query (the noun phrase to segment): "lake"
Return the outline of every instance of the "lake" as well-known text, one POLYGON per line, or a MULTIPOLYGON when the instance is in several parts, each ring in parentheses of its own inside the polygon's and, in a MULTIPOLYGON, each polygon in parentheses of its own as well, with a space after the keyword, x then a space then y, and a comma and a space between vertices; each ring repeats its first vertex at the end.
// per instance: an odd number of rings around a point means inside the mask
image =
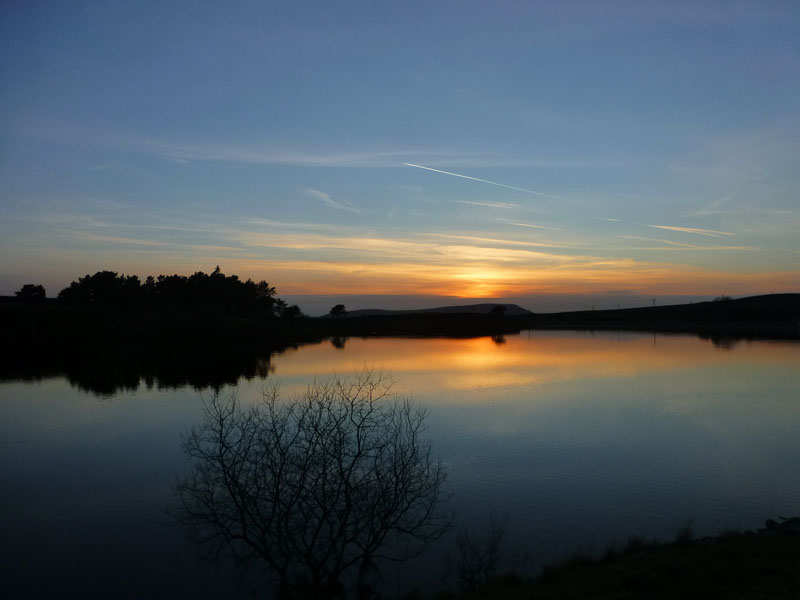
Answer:
MULTIPOLYGON (((529 573, 579 552, 597 552, 634 534, 668 540, 690 521, 696 535, 711 535, 727 528, 754 528, 767 519, 800 514, 800 344, 793 342, 735 342, 650 334, 535 331, 492 339, 350 339, 305 346, 273 356, 238 382, 238 397, 245 402, 257 402, 265 385, 276 381, 287 396, 302 391, 315 377, 344 376, 368 366, 392 373, 397 394, 412 396, 429 409, 427 433, 448 471, 447 488, 460 525, 480 531, 493 516, 505 526, 504 565, 529 573)), ((202 417, 202 391, 191 386, 165 386, 150 375, 137 384, 126 372, 124 384, 92 386, 85 373, 0 384, 0 399, 2 578, 10 597, 242 597, 236 571, 196 562, 197 552, 179 529, 170 526, 164 512, 170 501, 171 483, 189 466, 180 447, 180 434, 202 417)), ((387 591, 438 588, 448 552, 453 552, 451 535, 415 562, 385 571, 387 591)))

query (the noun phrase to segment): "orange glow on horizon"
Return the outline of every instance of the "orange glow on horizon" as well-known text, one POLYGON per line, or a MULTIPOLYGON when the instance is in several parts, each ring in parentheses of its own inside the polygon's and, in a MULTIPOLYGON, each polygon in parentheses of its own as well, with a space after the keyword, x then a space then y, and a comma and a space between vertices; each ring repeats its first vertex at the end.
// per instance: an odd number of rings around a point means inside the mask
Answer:
MULTIPOLYGON (((584 295, 614 292, 647 295, 750 295, 774 292, 794 292, 800 290, 800 273, 786 270, 762 271, 713 270, 677 264, 639 261, 629 258, 605 258, 577 255, 562 255, 514 250, 472 248, 468 253, 463 246, 423 245, 421 257, 419 244, 393 243, 371 240, 370 244, 375 251, 373 262, 362 260, 322 259, 314 258, 270 260, 244 252, 235 253, 223 260, 218 256, 167 257, 155 268, 128 254, 117 256, 111 253, 91 263, 78 262, 70 279, 60 284, 64 287, 78 276, 111 267, 117 272, 141 276, 176 273, 187 275, 199 270, 210 272, 218 263, 225 274, 237 274, 242 279, 266 280, 276 287, 279 295, 412 295, 469 298, 498 298, 537 295, 584 295), (389 260, 378 249, 391 247, 389 260)), ((78 258, 64 254, 57 270, 68 272, 63 263, 78 258)))
POLYGON ((797 273, 775 272, 747 273, 723 272, 690 268, 617 261, 610 261, 605 264, 567 266, 547 268, 508 266, 455 266, 407 264, 369 265, 346 263, 268 263, 264 265, 250 263, 243 265, 242 272, 250 272, 257 269, 260 274, 256 278, 266 278, 284 294, 333 295, 339 294, 390 295, 431 295, 467 298, 496 298, 542 294, 571 294, 575 295, 601 293, 611 290, 624 290, 630 293, 670 295, 717 295, 724 293, 740 295, 796 291, 800 286, 797 273))
POLYGON ((385 374, 405 373, 394 389, 400 393, 410 393, 417 386, 412 381, 435 380, 438 387, 454 390, 513 385, 535 386, 558 380, 633 377, 646 373, 661 373, 670 371, 690 373, 701 365, 728 365, 738 360, 745 364, 753 360, 753 353, 764 360, 794 364, 800 347, 788 353, 785 347, 763 343, 755 347, 744 344, 736 347, 734 354, 709 352, 707 344, 692 336, 651 335, 606 333, 595 336, 571 332, 534 332, 530 337, 525 334, 507 336, 500 346, 489 337, 464 339, 413 339, 351 338, 345 342, 346 352, 331 355, 329 343, 304 346, 301 361, 294 360, 294 353, 272 357, 276 379, 313 376, 332 372, 343 375, 366 368, 381 369, 385 374))

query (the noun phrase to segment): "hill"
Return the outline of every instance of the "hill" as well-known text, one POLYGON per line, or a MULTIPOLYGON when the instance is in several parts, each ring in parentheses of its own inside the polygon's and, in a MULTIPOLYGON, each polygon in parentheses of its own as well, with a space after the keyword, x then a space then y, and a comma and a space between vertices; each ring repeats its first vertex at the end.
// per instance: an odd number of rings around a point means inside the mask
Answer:
POLYGON ((363 309, 347 312, 345 316, 350 318, 384 316, 412 315, 435 314, 475 314, 488 315, 497 310, 497 307, 502 307, 504 316, 519 316, 532 315, 533 313, 515 304, 481 303, 472 305, 450 306, 426 309, 402 310, 363 309))
POLYGON ((632 330, 719 335, 792 338, 800 338, 800 294, 771 294, 735 299, 726 299, 690 304, 659 306, 614 310, 566 312, 532 315, 529 324, 532 329, 569 329, 632 330))

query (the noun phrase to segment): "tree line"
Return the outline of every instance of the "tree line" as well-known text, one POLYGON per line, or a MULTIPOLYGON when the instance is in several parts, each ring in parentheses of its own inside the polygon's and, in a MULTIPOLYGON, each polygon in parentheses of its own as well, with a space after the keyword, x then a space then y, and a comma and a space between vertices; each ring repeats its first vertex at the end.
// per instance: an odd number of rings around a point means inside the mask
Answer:
MULTIPOLYGON (((221 312, 251 316, 292 318, 302 316, 300 308, 296 305, 289 305, 277 296, 275 287, 264 281, 254 282, 251 278, 243 281, 236 275, 225 276, 218 265, 210 274, 199 271, 189 276, 177 275, 148 275, 143 283, 137 275, 126 275, 107 270, 80 277, 58 293, 58 301, 66 304, 100 306, 183 306, 212 309, 221 312)), ((43 300, 46 295, 44 286, 26 283, 15 295, 22 300, 43 300)))

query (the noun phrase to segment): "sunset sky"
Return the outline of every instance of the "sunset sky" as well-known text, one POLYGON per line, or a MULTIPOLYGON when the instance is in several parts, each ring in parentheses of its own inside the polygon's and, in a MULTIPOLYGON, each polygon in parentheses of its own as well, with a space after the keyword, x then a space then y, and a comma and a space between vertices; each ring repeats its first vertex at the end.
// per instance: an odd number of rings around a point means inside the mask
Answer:
POLYGON ((3 2, 0 6, 0 294, 12 294, 24 283, 43 283, 51 297, 76 277, 106 269, 139 276, 212 270, 265 280, 312 315, 339 298, 351 308, 413 306, 469 298, 509 299, 535 311, 702 298, 800 290, 800 5, 794 2, 525 2, 521 1, 163 2, 3 2))

